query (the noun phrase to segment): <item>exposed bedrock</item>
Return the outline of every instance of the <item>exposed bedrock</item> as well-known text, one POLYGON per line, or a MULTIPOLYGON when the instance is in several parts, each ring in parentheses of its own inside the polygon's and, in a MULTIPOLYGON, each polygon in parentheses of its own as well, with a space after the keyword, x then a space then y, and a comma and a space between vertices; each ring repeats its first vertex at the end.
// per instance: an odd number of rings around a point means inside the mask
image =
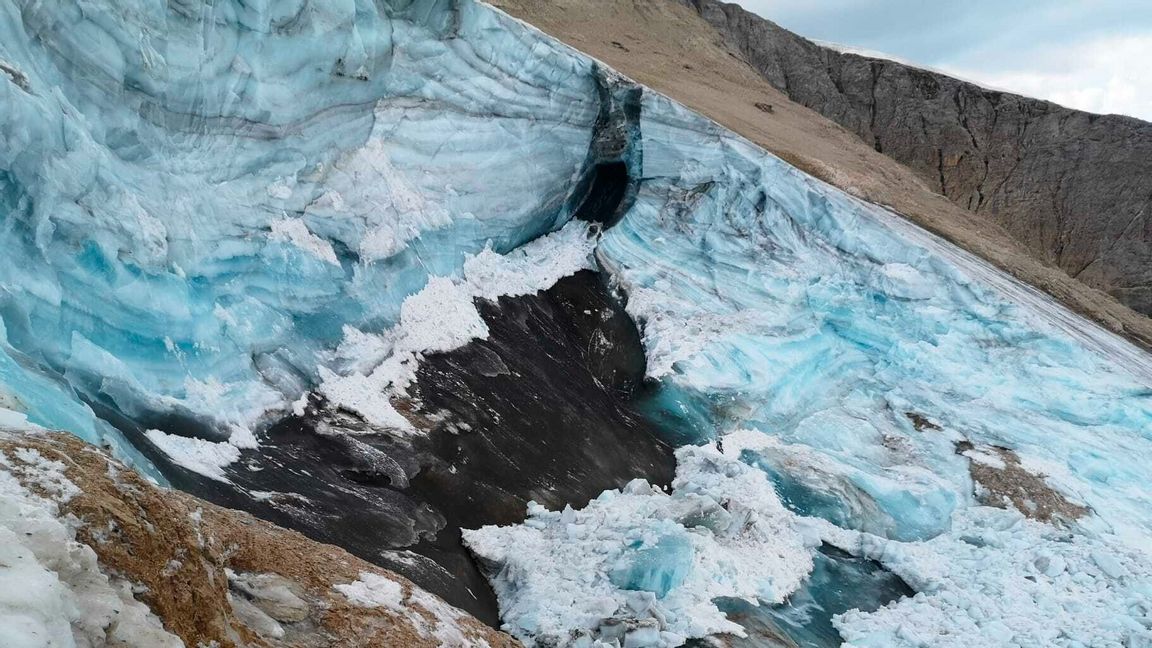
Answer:
POLYGON ((937 73, 891 61, 841 52, 815 44, 733 4, 710 0, 683 0, 695 8, 762 77, 793 100, 845 126, 877 150, 914 169, 929 186, 962 207, 997 221, 1041 259, 1095 288, 1101 289, 1143 314, 1152 314, 1152 124, 1125 116, 1089 114, 1043 101, 985 88, 937 73))
POLYGON ((260 437, 260 449, 244 452, 240 460, 225 470, 231 485, 211 480, 155 458, 175 485, 215 502, 247 511, 393 569, 491 624, 499 620, 491 590, 459 543, 459 528, 520 522, 531 499, 550 507, 581 506, 607 488, 620 487, 636 476, 667 484, 675 466, 670 450, 628 404, 644 376, 645 358, 638 331, 595 272, 583 271, 536 295, 482 303, 480 309, 491 335, 452 352, 428 356, 421 365, 411 399, 400 407, 424 434, 402 439, 380 433, 358 417, 314 399, 305 416, 284 418, 260 437))

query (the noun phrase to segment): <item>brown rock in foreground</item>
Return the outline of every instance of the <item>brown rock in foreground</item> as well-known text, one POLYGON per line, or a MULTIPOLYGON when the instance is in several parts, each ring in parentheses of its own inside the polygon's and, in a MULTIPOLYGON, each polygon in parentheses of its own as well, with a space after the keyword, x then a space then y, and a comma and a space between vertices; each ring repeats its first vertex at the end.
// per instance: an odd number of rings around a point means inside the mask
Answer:
POLYGON ((1116 298, 1073 278, 1022 243, 996 220, 964 208, 937 192, 939 185, 927 182, 920 173, 877 151, 853 132, 788 98, 747 62, 743 54, 693 8, 679 0, 494 0, 492 4, 607 64, 631 78, 682 103, 756 143, 798 167, 858 197, 889 208, 930 231, 987 260, 1003 270, 1053 296, 1073 310, 1147 348, 1152 346, 1152 320, 1121 304, 1116 298), (772 105, 770 113, 756 104, 772 105))
POLYGON ((132 591, 184 645, 253 646, 330 647, 519 646, 513 638, 491 629, 397 575, 381 569, 332 546, 321 544, 243 513, 215 506, 187 494, 156 487, 100 450, 64 433, 0 431, 0 469, 16 478, 34 496, 54 500, 59 517, 75 529, 75 540, 95 551, 102 572, 132 585, 132 591), (45 488, 45 465, 54 465, 68 484, 66 488, 45 488))

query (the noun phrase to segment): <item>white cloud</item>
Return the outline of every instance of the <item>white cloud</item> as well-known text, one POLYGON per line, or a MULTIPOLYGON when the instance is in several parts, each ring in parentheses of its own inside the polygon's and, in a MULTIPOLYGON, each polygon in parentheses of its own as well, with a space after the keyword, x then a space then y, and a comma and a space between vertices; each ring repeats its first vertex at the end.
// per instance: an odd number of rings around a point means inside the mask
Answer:
POLYGON ((1067 43, 1021 51, 1009 61, 989 61, 983 65, 968 67, 939 66, 949 73, 1020 94, 1046 99, 1062 105, 1091 112, 1124 114, 1152 121, 1152 80, 1148 65, 1152 58, 1152 34, 1103 36, 1076 43, 1067 43))

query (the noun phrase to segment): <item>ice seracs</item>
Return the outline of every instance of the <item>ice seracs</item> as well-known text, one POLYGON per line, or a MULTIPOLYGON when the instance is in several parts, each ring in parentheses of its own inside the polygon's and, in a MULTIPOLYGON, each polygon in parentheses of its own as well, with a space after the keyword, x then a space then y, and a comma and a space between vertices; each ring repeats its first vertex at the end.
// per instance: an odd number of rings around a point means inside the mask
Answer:
POLYGON ((612 645, 676 647, 689 638, 724 632, 742 632, 713 603, 717 597, 738 597, 778 604, 793 591, 812 567, 811 556, 801 537, 788 526, 789 512, 785 511, 763 472, 727 458, 711 447, 685 447, 677 452, 678 470, 670 495, 638 479, 619 491, 607 491, 580 510, 549 511, 533 503, 523 525, 465 531, 465 542, 492 573, 506 629, 528 643, 568 646, 612 645))

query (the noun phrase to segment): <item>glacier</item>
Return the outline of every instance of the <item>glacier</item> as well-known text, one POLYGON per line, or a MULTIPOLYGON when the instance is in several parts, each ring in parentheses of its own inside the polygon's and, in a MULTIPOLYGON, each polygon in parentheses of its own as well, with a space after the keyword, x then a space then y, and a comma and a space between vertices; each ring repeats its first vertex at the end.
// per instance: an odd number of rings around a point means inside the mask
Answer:
MULTIPOLYGON (((643 181, 634 206, 597 244, 596 259, 626 295, 628 312, 642 325, 650 378, 660 383, 644 407, 682 444, 714 443, 740 465, 755 466, 776 491, 760 498, 747 488, 742 506, 757 507, 782 497, 793 519, 776 524, 812 549, 826 544, 877 562, 909 583, 918 593, 870 612, 848 611, 831 619, 839 632, 835 642, 808 645, 905 646, 930 645, 1143 645, 1151 640, 1148 459, 1152 454, 1152 368, 1147 355, 982 262, 883 210, 827 186, 662 97, 646 93, 642 111, 643 181), (995 453, 1004 451, 1081 515, 1057 516, 1051 527, 1028 519, 972 477, 971 461, 1007 468, 995 453)), ((506 555, 491 547, 522 542, 506 528, 486 527, 465 536, 476 553, 491 561, 516 634, 535 637, 552 604, 533 602, 548 590, 562 605, 613 582, 611 560, 586 575, 560 571, 545 585, 520 575, 583 534, 578 520, 562 542, 526 555, 506 555)), ((550 617, 546 636, 562 645, 612 645, 602 623, 627 624, 646 617, 624 607, 581 607, 579 598, 559 622, 550 617)), ((720 623, 694 632, 684 617, 708 618, 673 600, 660 611, 658 630, 698 637, 727 631, 720 623)), ((666 571, 709 574, 707 551, 668 559, 666 571)), ((716 532, 667 513, 655 517, 709 538, 716 532)), ((623 543, 652 524, 644 514, 617 531, 623 543)), ((734 586, 727 593, 704 592, 769 604, 774 600, 734 586)), ((527 527, 563 525, 530 507, 527 527)), ((677 645, 673 639, 637 637, 621 645, 677 645)), ((606 549, 593 540, 585 549, 594 556, 606 549)), ((630 588, 617 586, 614 600, 624 600, 630 588)), ((721 488, 712 497, 730 502, 721 488)))
POLYGON ((45 426, 63 428, 130 453, 131 445, 105 421, 117 416, 139 427, 221 442, 234 437, 242 448, 268 413, 283 409, 321 381, 320 371, 349 328, 376 334, 398 324, 401 303, 434 276, 459 276, 465 259, 488 248, 501 254, 562 226, 579 208, 598 156, 612 137, 596 137, 606 79, 595 64, 522 29, 509 29, 509 20, 474 3, 422 2, 275 2, 171 5, 144 0, 124 3, 4 2, 0 9, 0 59, 9 73, 0 85, 0 209, 5 262, 1 264, 4 400, 45 426))
POLYGON ((823 610, 821 641, 859 646, 972 645, 1149 645, 1152 641, 1152 472, 1152 362, 1145 353, 879 206, 867 204, 803 173, 715 124, 486 5, 469 0, 312 0, 200 3, 2 0, 0 4, 0 410, 0 418, 67 430, 110 448, 161 483, 171 463, 223 484, 242 453, 258 453, 267 427, 320 399, 363 420, 367 433, 404 440, 422 432, 396 404, 427 354, 446 353, 489 334, 475 303, 534 293, 591 268, 610 281, 642 335, 647 381, 637 404, 677 450, 678 472, 670 493, 640 480, 560 511, 532 504, 524 524, 481 525, 463 536, 492 579, 506 629, 530 644, 670 646, 720 633, 752 635, 728 613, 744 600, 742 618, 779 619, 790 603, 827 600, 839 572, 821 567, 832 549, 876 565, 912 588, 873 609, 823 610))

